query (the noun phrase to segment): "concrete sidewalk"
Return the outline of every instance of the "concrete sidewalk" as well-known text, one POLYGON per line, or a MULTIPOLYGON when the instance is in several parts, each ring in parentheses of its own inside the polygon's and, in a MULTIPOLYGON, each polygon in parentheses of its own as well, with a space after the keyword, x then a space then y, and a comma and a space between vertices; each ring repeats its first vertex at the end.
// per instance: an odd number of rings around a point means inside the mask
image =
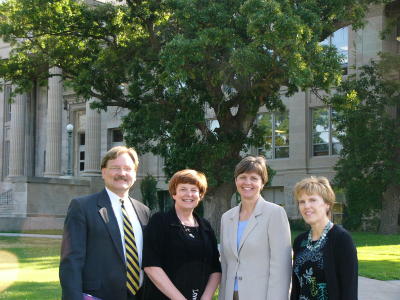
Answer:
POLYGON ((358 300, 400 300, 400 280, 384 281, 376 280, 363 277, 359 277, 358 296, 358 300))
MULTIPOLYGON (((363 277, 359 277, 358 300, 400 300, 400 280, 384 281, 376 280, 363 277)), ((0 233, 0 236, 22 237, 45 238, 61 239, 63 237, 60 235, 54 235, 32 234, 6 233, 0 233)))
POLYGON ((0 233, 0 236, 11 237, 27 237, 42 238, 62 239, 62 235, 55 235, 37 234, 30 234, 12 233, 0 233))

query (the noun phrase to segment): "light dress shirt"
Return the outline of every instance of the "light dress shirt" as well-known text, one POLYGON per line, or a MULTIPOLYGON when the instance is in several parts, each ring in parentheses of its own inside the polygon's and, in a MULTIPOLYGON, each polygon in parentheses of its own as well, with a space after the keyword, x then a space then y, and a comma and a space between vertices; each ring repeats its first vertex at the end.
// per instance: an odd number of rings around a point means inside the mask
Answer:
MULTIPOLYGON (((124 199, 124 206, 127 213, 132 226, 135 237, 136 246, 138 251, 139 262, 141 270, 140 273, 140 286, 142 285, 143 281, 142 259, 143 245, 143 234, 141 225, 134 208, 130 199, 124 199)), ((123 218, 121 206, 120 197, 111 191, 106 187, 106 190, 110 199, 113 210, 117 220, 121 236, 122 244, 123 249, 125 258, 126 260, 126 254, 124 238, 123 222, 123 218)))
MULTIPOLYGON (((239 221, 238 225, 237 234, 237 250, 239 250, 240 242, 244 231, 248 223, 248 220, 244 221, 239 221)), ((234 290, 234 291, 238 291, 238 281, 235 277, 234 290)))

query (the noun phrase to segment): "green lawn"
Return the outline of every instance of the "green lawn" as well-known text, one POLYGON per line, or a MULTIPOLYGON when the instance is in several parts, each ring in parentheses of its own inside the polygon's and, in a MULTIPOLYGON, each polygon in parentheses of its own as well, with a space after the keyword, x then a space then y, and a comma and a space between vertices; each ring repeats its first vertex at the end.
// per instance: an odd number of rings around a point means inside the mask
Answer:
POLYGON ((58 279, 59 252, 61 240, 57 239, 28 238, 6 237, 0 237, 0 299, 15 300, 48 300, 60 299, 61 297, 58 279))
POLYGON ((353 233, 352 235, 357 247, 359 266, 359 275, 365 277, 383 280, 400 280, 400 235, 380 235, 368 233, 353 233))
MULTIPOLYGON (((0 237, 0 299, 15 300, 50 300, 60 299, 60 289, 58 279, 59 252, 61 240, 53 239, 31 238, 0 237)), ((381 235, 366 233, 353 233, 353 238, 357 246, 359 262, 359 275, 382 280, 400 280, 400 235, 389 235, 385 236, 381 235)), ((295 236, 298 232, 293 233, 295 236)))

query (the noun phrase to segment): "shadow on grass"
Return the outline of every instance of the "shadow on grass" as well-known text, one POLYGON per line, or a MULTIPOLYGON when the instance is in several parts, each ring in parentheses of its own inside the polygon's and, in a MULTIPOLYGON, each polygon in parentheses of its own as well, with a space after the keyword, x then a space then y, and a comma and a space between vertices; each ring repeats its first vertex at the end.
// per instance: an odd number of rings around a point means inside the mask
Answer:
POLYGON ((0 299, 15 300, 56 300, 61 299, 61 290, 59 282, 44 282, 40 283, 36 282, 20 282, 12 285, 4 291, 0 293, 0 299))
POLYGON ((32 268, 40 270, 53 268, 59 266, 60 257, 58 251, 55 254, 54 251, 37 251, 36 254, 33 250, 40 250, 38 249, 29 249, 13 248, 4 250, 14 254, 18 257, 18 263, 26 266, 30 266, 32 268))
POLYGON ((400 280, 400 262, 393 261, 389 260, 378 260, 374 261, 368 260, 359 260, 359 275, 365 277, 382 280, 400 280))
POLYGON ((392 235, 383 235, 374 233, 358 232, 352 232, 351 234, 354 241, 357 246, 357 247, 364 246, 376 246, 395 245, 399 245, 400 243, 400 234, 392 235))
POLYGON ((6 238, 0 238, 0 249, 12 253, 18 257, 18 263, 24 265, 28 265, 32 268, 40 270, 58 267, 59 262, 60 248, 61 240, 55 240, 36 238, 22 238, 8 237, 6 238))

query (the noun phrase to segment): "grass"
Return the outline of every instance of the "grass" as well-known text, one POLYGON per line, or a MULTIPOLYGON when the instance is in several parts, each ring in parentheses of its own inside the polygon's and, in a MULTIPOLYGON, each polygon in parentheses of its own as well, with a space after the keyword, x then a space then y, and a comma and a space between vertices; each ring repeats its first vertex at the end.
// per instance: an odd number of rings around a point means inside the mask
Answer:
MULTIPOLYGON (((15 300, 53 300, 62 298, 58 279, 58 270, 60 246, 61 240, 57 239, 29 238, 9 237, 0 237, 0 299, 15 300)), ((360 276, 383 280, 400 280, 400 235, 380 235, 369 233, 352 233, 353 238, 357 246, 359 262, 359 272, 360 276)), ((60 234, 60 231, 30 231, 25 233, 60 234)), ((294 237, 300 232, 293 232, 294 237)))
POLYGON ((31 238, 5 237, 0 237, 0 299, 15 300, 48 300, 60 299, 61 296, 58 279, 58 269, 60 248, 61 240, 57 239, 31 238))
POLYGON ((352 236, 357 247, 359 266, 359 275, 370 278, 384 280, 400 280, 400 235, 380 235, 369 233, 353 233, 352 236))

